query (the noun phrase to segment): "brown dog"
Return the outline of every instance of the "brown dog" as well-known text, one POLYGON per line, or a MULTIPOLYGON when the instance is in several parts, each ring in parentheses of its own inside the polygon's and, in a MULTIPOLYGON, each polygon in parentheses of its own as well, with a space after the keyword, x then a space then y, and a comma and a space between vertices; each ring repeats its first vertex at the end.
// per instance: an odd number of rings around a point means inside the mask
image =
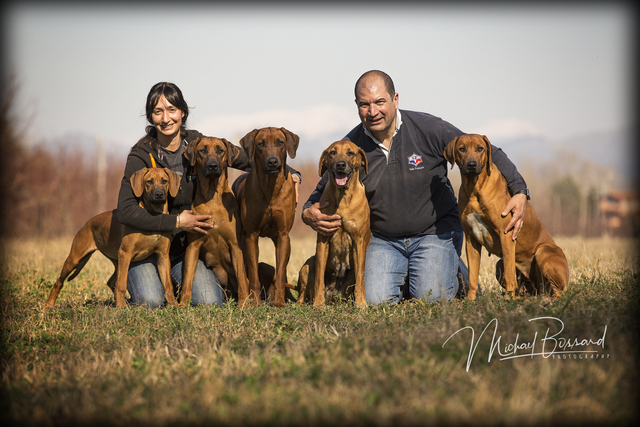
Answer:
MULTIPOLYGON (((238 244, 238 238, 241 234, 238 202, 229 188, 227 169, 239 155, 240 149, 225 139, 207 137, 194 140, 185 148, 185 156, 195 168, 197 188, 191 211, 195 215, 210 215, 214 227, 208 230, 206 236, 189 232, 184 264, 183 283, 180 298, 180 305, 186 304, 192 298, 192 287, 198 258, 202 259, 208 268, 212 270, 224 288, 228 290, 241 307, 248 303, 249 294, 243 254, 238 244)), ((253 295, 254 302, 259 300, 259 292, 253 295)))
MULTIPOLYGON (((68 280, 72 280, 78 275, 94 252, 98 250, 113 262, 115 271, 106 283, 115 295, 116 307, 122 307, 126 305, 124 294, 127 288, 127 277, 130 263, 143 260, 155 253, 157 257, 157 263, 160 279, 164 287, 165 299, 169 304, 177 305, 170 276, 169 250, 172 232, 158 233, 137 230, 122 224, 117 220, 116 211, 112 210, 100 214, 92 218, 79 230, 74 239, 69 254, 45 304, 45 309, 53 307, 67 277, 71 274, 68 280)), ((180 177, 173 171, 163 168, 144 168, 134 173, 130 180, 135 196, 140 198, 140 206, 151 212, 168 213, 168 194, 175 198, 180 184, 180 177)))
POLYGON ((335 294, 346 298, 354 293, 356 306, 361 307, 367 306, 364 284, 364 272, 366 252, 370 241, 370 212, 364 186, 360 180, 359 171, 361 165, 368 173, 368 164, 364 151, 350 141, 336 141, 324 151, 319 161, 319 173, 321 177, 328 170, 329 178, 319 203, 330 203, 323 211, 327 215, 339 214, 343 225, 330 237, 317 233, 316 255, 310 258, 301 268, 298 280, 299 304, 312 298, 316 307, 323 306, 326 297, 330 302, 335 294), (308 283, 314 283, 313 289, 309 288, 308 283))
POLYGON ((255 165, 242 181, 237 180, 237 192, 245 240, 244 249, 248 275, 251 290, 256 296, 260 293, 259 270, 259 248, 258 241, 259 237, 270 237, 276 248, 276 274, 274 286, 270 287, 269 297, 275 306, 283 307, 285 303, 286 271, 290 256, 291 248, 289 234, 294 222, 297 203, 294 184, 286 164, 287 154, 294 159, 299 143, 299 137, 285 128, 268 127, 251 131, 241 139, 240 143, 255 165))
POLYGON ((491 160, 492 152, 491 145, 486 136, 476 135, 463 135, 450 142, 445 149, 444 158, 452 164, 457 163, 463 180, 460 187, 458 205, 461 222, 465 233, 467 258, 469 273, 469 285, 468 298, 472 300, 476 298, 481 251, 483 245, 489 253, 501 258, 496 267, 496 277, 505 290, 507 297, 514 295, 519 281, 528 291, 536 293, 551 293, 554 298, 559 297, 567 288, 569 277, 568 263, 562 250, 557 246, 532 207, 527 203, 523 226, 515 242, 512 238, 512 231, 506 234, 503 232, 511 218, 500 215, 510 198, 506 180, 491 160))

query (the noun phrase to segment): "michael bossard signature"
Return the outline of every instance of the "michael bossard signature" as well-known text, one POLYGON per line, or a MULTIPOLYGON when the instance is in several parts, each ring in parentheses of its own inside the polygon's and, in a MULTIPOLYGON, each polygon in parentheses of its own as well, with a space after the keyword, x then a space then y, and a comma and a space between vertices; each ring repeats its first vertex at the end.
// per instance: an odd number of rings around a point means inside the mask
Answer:
POLYGON ((465 370, 468 372, 479 342, 487 330, 494 324, 493 336, 488 357, 489 363, 497 350, 500 361, 517 358, 541 356, 545 358, 571 358, 575 359, 592 358, 609 358, 608 354, 600 354, 600 350, 585 350, 589 346, 600 346, 604 351, 607 326, 605 326, 601 337, 596 340, 589 338, 580 339, 576 338, 571 339, 560 337, 565 325, 560 319, 553 317, 539 317, 528 320, 532 322, 543 321, 551 321, 560 329, 554 334, 548 326, 543 338, 539 338, 536 331, 531 341, 522 341, 519 332, 513 342, 502 344, 502 336, 498 336, 498 321, 495 317, 488 323, 476 341, 474 328, 469 326, 464 327, 455 332, 442 344, 443 349, 448 341, 460 332, 467 330, 471 330, 471 342, 465 370))

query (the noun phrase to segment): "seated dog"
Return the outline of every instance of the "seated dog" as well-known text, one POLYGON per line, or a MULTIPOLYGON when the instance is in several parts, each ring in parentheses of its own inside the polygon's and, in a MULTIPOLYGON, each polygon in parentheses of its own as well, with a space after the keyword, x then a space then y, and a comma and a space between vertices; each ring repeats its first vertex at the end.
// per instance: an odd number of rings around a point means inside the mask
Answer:
POLYGON ((313 299, 315 307, 322 306, 326 299, 330 301, 337 295, 346 298, 354 294, 356 306, 361 307, 367 306, 364 284, 364 272, 366 251, 370 241, 370 213, 364 187, 359 176, 359 170, 362 165, 366 174, 368 167, 366 156, 363 150, 349 141, 337 141, 324 151, 319 162, 319 173, 321 177, 328 170, 329 178, 319 203, 329 202, 328 206, 322 210, 328 215, 339 214, 342 219, 342 225, 331 237, 317 233, 316 256, 310 257, 300 270, 297 287, 299 294, 297 304, 313 299), (307 286, 312 283, 313 287, 307 286))
MULTIPOLYGON (((59 277, 55 283, 45 304, 45 309, 53 307, 67 277, 70 282, 78 275, 94 252, 98 250, 114 263, 115 271, 106 283, 115 295, 116 307, 124 307, 129 263, 141 261, 155 253, 157 257, 157 264, 160 278, 164 288, 166 301, 170 304, 177 305, 170 276, 170 267, 169 250, 172 232, 156 233, 138 230, 122 224, 117 220, 116 211, 112 210, 100 214, 90 219, 78 232, 73 241, 70 252, 64 263, 59 277)), ((173 171, 163 168, 144 168, 134 173, 130 180, 135 196, 140 198, 140 206, 152 212, 168 213, 168 196, 176 197, 180 183, 180 177, 173 171)))
POLYGON ((469 289, 467 297, 472 300, 476 298, 482 245, 490 253, 502 258, 496 266, 496 277, 506 292, 506 297, 515 296, 519 281, 529 292, 550 294, 555 298, 559 297, 567 288, 569 277, 568 263, 562 250, 557 246, 532 207, 527 203, 523 226, 515 242, 512 238, 512 231, 506 234, 503 232, 511 218, 500 215, 510 198, 506 180, 491 160, 492 152, 491 144, 486 136, 471 134, 457 137, 448 144, 444 152, 445 159, 452 164, 457 164, 460 170, 462 179, 458 197, 458 206, 460 218, 465 234, 467 258, 469 273, 469 289))

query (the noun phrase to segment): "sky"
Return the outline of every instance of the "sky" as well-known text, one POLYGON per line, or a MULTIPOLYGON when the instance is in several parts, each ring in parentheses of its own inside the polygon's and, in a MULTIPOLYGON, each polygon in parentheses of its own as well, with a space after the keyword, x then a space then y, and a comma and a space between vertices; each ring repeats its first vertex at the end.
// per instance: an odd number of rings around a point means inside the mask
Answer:
POLYGON ((528 3, 512 6, 508 3, 376 3, 265 3, 224 3, 154 2, 84 6, 74 3, 15 3, 3 6, 4 76, 14 75, 18 84, 17 112, 27 123, 29 141, 71 141, 81 135, 90 141, 101 135, 110 150, 125 152, 144 134, 144 103, 150 87, 161 80, 178 84, 191 108, 188 127, 236 142, 252 129, 266 126, 285 127, 301 137, 299 156, 315 161, 321 151, 359 123, 352 89, 359 75, 371 69, 381 69, 393 77, 401 108, 429 112, 467 132, 487 134, 494 144, 525 137, 559 143, 583 134, 620 132, 631 127, 634 13, 626 3, 528 3))

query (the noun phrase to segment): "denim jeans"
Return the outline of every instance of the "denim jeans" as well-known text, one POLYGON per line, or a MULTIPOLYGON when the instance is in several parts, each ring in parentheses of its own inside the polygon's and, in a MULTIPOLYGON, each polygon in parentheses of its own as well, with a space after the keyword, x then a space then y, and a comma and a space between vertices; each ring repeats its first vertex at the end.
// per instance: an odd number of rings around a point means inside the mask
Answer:
POLYGON ((384 238, 373 235, 366 253, 365 282, 365 290, 367 302, 377 305, 384 302, 400 302, 403 297, 412 298, 426 298, 430 301, 449 300, 456 296, 460 285, 468 284, 468 270, 460 258, 463 239, 463 232, 450 232, 439 235, 429 235, 412 238, 384 238), (460 281, 459 273, 463 276, 464 282, 460 281))
MULTIPOLYGON (((157 268, 156 256, 152 255, 145 260, 131 264, 128 273, 127 288, 131 297, 130 304, 145 306, 149 308, 157 308, 165 305, 164 291, 157 268)), ((214 304, 221 306, 224 302, 224 293, 216 276, 202 261, 198 260, 192 288, 192 305, 207 304, 214 304)), ((182 285, 183 264, 184 257, 182 257, 171 267, 171 278, 178 295, 182 285)))

